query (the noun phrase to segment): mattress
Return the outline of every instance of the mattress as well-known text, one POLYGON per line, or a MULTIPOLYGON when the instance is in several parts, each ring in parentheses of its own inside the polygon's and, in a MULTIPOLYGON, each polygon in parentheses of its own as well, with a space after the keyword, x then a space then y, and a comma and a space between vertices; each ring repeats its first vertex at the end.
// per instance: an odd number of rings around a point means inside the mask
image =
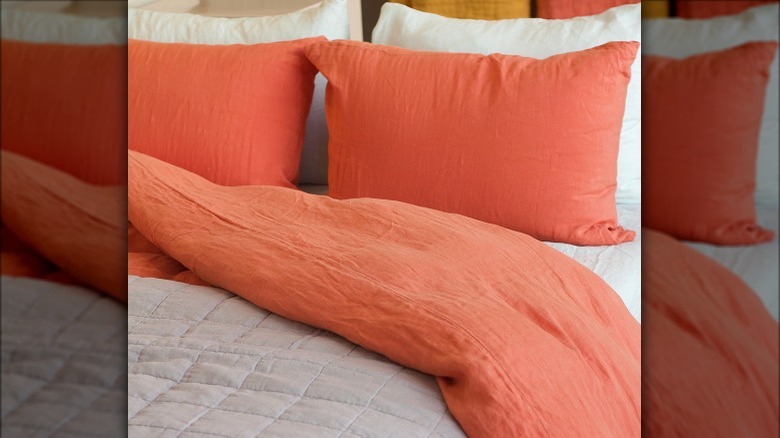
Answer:
POLYGON ((50 437, 122 436, 126 427, 126 308, 114 300, 87 289, 41 280, 2 276, 2 419, 0 428, 3 436, 50 437))
POLYGON ((130 277, 128 319, 128 429, 130 436, 204 436, 215 437, 298 436, 327 437, 466 437, 446 408, 435 378, 395 364, 382 356, 364 349, 332 333, 294 322, 261 309, 237 296, 221 289, 150 278, 130 277))
MULTIPOLYGON (((744 246, 717 246, 708 244, 688 242, 690 246, 712 258, 743 279, 759 296, 774 318, 778 320, 778 312, 780 289, 780 280, 778 276, 778 266, 780 259, 777 233, 773 240, 763 244, 744 246)), ((763 226, 778 233, 780 230, 778 217, 779 205, 759 204, 756 209, 758 223, 763 226)))
MULTIPOLYGON (((621 298, 632 315, 641 323, 641 204, 618 204, 618 213, 619 223, 628 229, 636 231, 636 237, 634 241, 612 246, 579 246, 562 243, 547 242, 548 245, 574 259, 593 271, 608 283, 621 298)), ((319 185, 301 185, 300 189, 308 193, 325 195, 328 190, 327 186, 319 185)))

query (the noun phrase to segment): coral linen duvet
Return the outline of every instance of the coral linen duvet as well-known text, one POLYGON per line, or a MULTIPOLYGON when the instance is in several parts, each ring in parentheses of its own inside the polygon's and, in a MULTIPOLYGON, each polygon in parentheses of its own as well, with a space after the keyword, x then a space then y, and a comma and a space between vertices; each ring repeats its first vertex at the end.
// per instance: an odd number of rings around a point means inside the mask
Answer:
POLYGON ((280 435, 292 424, 314 436, 460 436, 457 426, 470 437, 561 436, 639 436, 640 427, 640 328, 619 297, 602 279, 575 261, 527 235, 461 216, 391 201, 364 199, 341 201, 284 188, 264 186, 223 187, 141 153, 129 153, 128 217, 140 235, 208 286, 130 277, 130 431, 168 435, 280 435))

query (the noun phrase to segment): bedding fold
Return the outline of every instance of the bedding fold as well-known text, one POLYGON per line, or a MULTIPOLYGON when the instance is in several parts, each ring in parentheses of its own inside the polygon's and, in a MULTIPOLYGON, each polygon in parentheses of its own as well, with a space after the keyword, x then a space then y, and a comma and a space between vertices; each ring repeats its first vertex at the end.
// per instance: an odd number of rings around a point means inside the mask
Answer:
POLYGON ((618 296, 601 278, 571 259, 527 235, 461 216, 396 202, 376 199, 336 200, 281 187, 261 186, 221 187, 174 166, 136 152, 129 152, 128 218, 144 238, 207 283, 224 288, 278 315, 336 333, 405 366, 436 376, 447 406, 470 437, 561 436, 640 436, 640 328, 618 296))
POLYGON ((644 229, 643 303, 646 327, 650 334, 644 343, 644 373, 643 432, 648 436, 766 437, 778 436, 779 376, 778 324, 766 309, 759 296, 739 277, 712 259, 666 234, 644 229))
POLYGON ((123 302, 127 301, 126 269, 124 236, 125 228, 124 209, 120 202, 124 197, 125 185, 99 186, 89 184, 65 172, 3 149, 0 153, 2 157, 1 211, 3 224, 18 240, 26 255, 24 259, 15 258, 12 252, 3 253, 3 260, 12 262, 10 268, 3 267, 3 273, 51 279, 57 281, 87 285, 104 292, 123 302), (54 265, 47 269, 40 268, 49 264, 54 265), (54 266, 62 270, 51 272, 54 266))

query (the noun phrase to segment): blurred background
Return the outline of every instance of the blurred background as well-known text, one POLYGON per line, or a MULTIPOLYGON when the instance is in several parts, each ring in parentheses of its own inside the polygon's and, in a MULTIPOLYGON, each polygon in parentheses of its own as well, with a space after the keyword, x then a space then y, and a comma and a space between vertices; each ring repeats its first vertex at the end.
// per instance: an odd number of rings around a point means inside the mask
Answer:
POLYGON ((111 1, 2 1, 2 103, 2 169, 0 180, 2 211, 1 285, 2 359, 0 363, 2 395, 1 434, 10 437, 53 436, 126 436, 127 336, 126 277, 126 58, 126 2, 111 1))

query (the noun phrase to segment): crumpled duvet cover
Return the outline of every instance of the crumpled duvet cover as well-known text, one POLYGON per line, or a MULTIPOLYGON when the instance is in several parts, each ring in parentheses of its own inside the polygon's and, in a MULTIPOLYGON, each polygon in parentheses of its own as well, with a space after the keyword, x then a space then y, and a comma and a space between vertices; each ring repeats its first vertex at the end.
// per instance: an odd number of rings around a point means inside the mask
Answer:
POLYGON ((778 437, 779 373, 778 323, 767 310, 759 295, 733 272, 687 244, 662 233, 644 229, 644 251, 643 294, 646 336, 643 345, 643 437, 692 436, 715 437, 778 437))
POLYGON ((139 153, 129 152, 128 216, 140 235, 206 283, 222 288, 280 316, 338 334, 403 366, 435 376, 448 409, 470 437, 561 436, 638 436, 640 432, 640 327, 615 292, 597 275, 568 257, 526 235, 460 216, 390 201, 367 199, 340 201, 283 188, 260 186, 220 187, 183 170, 139 153))
POLYGON ((126 266, 124 259, 126 247, 124 240, 125 226, 123 200, 126 189, 123 185, 101 186, 89 184, 63 171, 17 154, 3 150, 0 154, 2 181, 0 201, 3 237, 2 252, 2 274, 48 279, 68 284, 87 285, 108 294, 121 301, 127 301, 124 281, 126 266))

